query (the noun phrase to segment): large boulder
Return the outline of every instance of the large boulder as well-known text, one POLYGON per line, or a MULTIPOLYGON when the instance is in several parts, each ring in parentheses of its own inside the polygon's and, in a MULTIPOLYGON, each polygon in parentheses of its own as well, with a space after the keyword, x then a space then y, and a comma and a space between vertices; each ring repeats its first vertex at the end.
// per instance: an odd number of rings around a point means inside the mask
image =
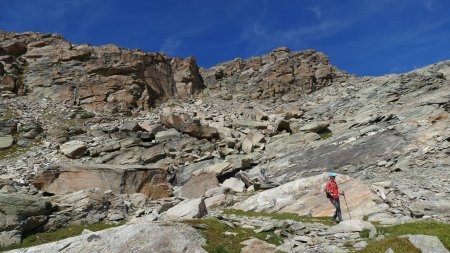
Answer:
POLYGON ((32 247, 10 251, 12 253, 29 253, 52 252, 60 252, 63 248, 66 253, 85 252, 113 253, 130 252, 142 252, 163 253, 167 252, 180 253, 184 252, 203 253, 207 252, 201 247, 205 243, 205 239, 195 231, 196 230, 188 225, 175 223, 169 224, 163 224, 144 222, 126 225, 104 230, 98 232, 84 233, 78 236, 69 238, 59 241, 32 247))
POLYGON ((330 125, 328 122, 322 121, 318 121, 316 122, 312 122, 305 125, 299 129, 300 131, 307 132, 313 132, 317 133, 326 130, 329 126, 330 125))
POLYGON ((17 193, 6 194, 0 193, 0 246, 7 246, 14 243, 20 242, 22 233, 31 231, 43 225, 48 220, 48 216, 53 209, 51 203, 40 197, 17 193))
POLYGON ((3 149, 5 149, 11 147, 14 143, 14 137, 10 135, 5 135, 7 136, 0 136, 0 150, 3 149))
POLYGON ((163 170, 139 165, 120 165, 99 164, 95 165, 83 165, 63 166, 47 170, 36 176, 33 183, 36 188, 54 194, 63 194, 93 188, 99 188, 103 190, 110 190, 114 193, 121 194, 142 193, 151 198, 156 199, 168 197, 172 194, 171 186, 167 179, 167 172, 163 170))
POLYGON ((76 140, 72 140, 65 143, 60 146, 60 151, 66 156, 70 158, 75 159, 79 158, 83 156, 87 153, 88 149, 85 143, 81 141, 76 140))
POLYGON ((256 238, 252 238, 239 243, 245 246, 241 249, 241 253, 252 253, 256 252, 261 253, 273 253, 277 252, 276 246, 272 244, 270 244, 264 241, 260 240, 256 238))
POLYGON ((420 249, 422 253, 447 253, 449 252, 442 243, 436 236, 422 235, 405 235, 404 237, 408 238, 408 239, 416 248, 420 249))
POLYGON ((450 201, 444 200, 438 200, 434 201, 417 201, 411 204, 409 208, 413 217, 421 218, 425 215, 432 215, 445 216, 450 217, 450 201))
POLYGON ((231 188, 233 191, 238 192, 243 192, 245 188, 245 183, 240 179, 233 177, 226 179, 222 184, 221 186, 224 187, 231 188))
POLYGON ((364 230, 376 231, 376 228, 369 222, 361 220, 344 220, 344 221, 330 228, 329 231, 335 233, 345 233, 356 232, 360 232, 364 230))
POLYGON ((210 173, 202 173, 192 177, 189 181, 184 184, 180 190, 180 196, 184 198, 197 198, 201 197, 210 189, 211 189, 215 188, 219 186, 219 183, 217 179, 216 174, 210 173))
POLYGON ((173 221, 184 220, 196 218, 201 218, 207 214, 207 211, 204 198, 199 198, 195 199, 188 199, 181 202, 175 206, 167 210, 162 216, 162 220, 173 221))
MULTIPOLYGON (((328 174, 324 173, 319 175, 300 179, 284 184, 280 186, 254 195, 242 201, 235 204, 232 208, 248 211, 294 213, 301 215, 324 216, 329 216, 333 214, 335 210, 333 206, 326 197, 324 191, 325 186, 328 180, 328 174)), ((338 174, 337 181, 340 190, 345 190, 350 212, 352 219, 356 217, 361 218, 365 215, 375 212, 379 209, 374 201, 377 197, 370 189, 370 188, 358 180, 345 175, 338 174)), ((341 207, 344 219, 349 216, 345 208, 345 202, 343 198, 341 200, 341 207)))
POLYGON ((201 139, 209 139, 209 140, 213 139, 217 139, 219 138, 219 134, 216 128, 207 126, 205 126, 198 124, 191 124, 187 126, 186 127, 183 132, 184 133, 196 138, 201 139))

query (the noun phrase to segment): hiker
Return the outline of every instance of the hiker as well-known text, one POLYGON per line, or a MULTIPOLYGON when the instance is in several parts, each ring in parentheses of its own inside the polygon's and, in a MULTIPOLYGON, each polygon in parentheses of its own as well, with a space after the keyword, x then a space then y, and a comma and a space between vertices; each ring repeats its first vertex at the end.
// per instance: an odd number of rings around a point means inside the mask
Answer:
POLYGON ((342 222, 342 215, 340 205, 339 195, 345 195, 344 191, 340 192, 339 194, 338 186, 334 178, 338 175, 334 172, 330 172, 329 175, 330 181, 327 182, 325 190, 326 190, 326 195, 336 209, 336 210, 333 217, 332 218, 333 221, 336 221, 336 218, 338 218, 338 223, 342 222))

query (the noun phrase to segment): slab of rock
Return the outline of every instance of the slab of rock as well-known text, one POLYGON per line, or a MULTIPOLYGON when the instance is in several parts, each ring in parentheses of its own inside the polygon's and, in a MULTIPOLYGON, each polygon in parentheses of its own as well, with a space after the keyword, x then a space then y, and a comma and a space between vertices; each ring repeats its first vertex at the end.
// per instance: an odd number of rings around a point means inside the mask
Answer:
POLYGON ((313 122, 309 123, 306 125, 300 128, 299 130, 305 132, 313 132, 317 133, 322 131, 328 128, 330 124, 327 122, 323 121, 319 121, 317 122, 313 122))
POLYGON ((241 250, 241 253, 256 253, 254 252, 263 253, 275 253, 277 248, 275 245, 267 243, 267 242, 254 238, 241 242, 240 244, 245 245, 241 250))
POLYGON ((174 128, 180 131, 183 129, 185 122, 190 119, 184 115, 179 115, 172 114, 168 115, 161 115, 160 118, 162 125, 167 128, 174 128))
POLYGON ((84 233, 79 236, 69 238, 59 241, 45 244, 28 248, 13 250, 12 253, 29 253, 52 252, 58 252, 63 251, 68 253, 83 252, 114 253, 128 252, 137 253, 143 252, 162 253, 168 252, 179 253, 187 252, 200 253, 207 253, 201 246, 205 243, 205 239, 195 231, 196 230, 188 225, 175 223, 169 224, 160 224, 140 221, 139 223, 126 225, 104 230, 98 232, 84 233))
POLYGON ((252 121, 238 121, 233 123, 233 125, 237 127, 247 128, 254 129, 267 129, 268 123, 264 122, 252 121))
POLYGON ((409 208, 410 208, 411 214, 413 217, 420 218, 424 216, 425 215, 429 215, 450 216, 450 201, 444 200, 440 200, 436 201, 419 201, 413 202, 409 208))
POLYGON ((235 170, 231 165, 229 162, 219 162, 221 163, 217 163, 209 165, 199 170, 197 170, 192 173, 193 175, 197 175, 203 173, 213 173, 217 176, 223 175, 229 173, 234 172, 235 170))
POLYGON ((7 193, 9 194, 0 193, 0 244, 3 246, 7 246, 17 242, 17 238, 20 241, 22 233, 30 231, 44 224, 48 220, 48 216, 53 209, 51 203, 41 197, 17 193, 7 193))
POLYGON ((192 178, 181 187, 180 192, 180 196, 184 198, 191 198, 189 199, 202 197, 209 189, 211 189, 215 188, 219 186, 219 183, 217 179, 216 174, 210 173, 202 173, 192 177, 192 178))
POLYGON ((130 121, 125 123, 120 127, 120 131, 125 132, 136 132, 141 130, 141 128, 139 124, 137 122, 133 121, 130 121))
POLYGON ((242 180, 232 177, 228 179, 227 179, 223 182, 221 186, 230 188, 236 192, 243 192, 245 188, 245 184, 242 180))
POLYGON ((171 140, 177 138, 181 136, 181 133, 177 131, 178 130, 171 128, 173 129, 170 129, 165 131, 161 131, 155 134, 155 140, 160 141, 160 142, 163 141, 171 140))
POLYGON ((253 143, 252 141, 248 139, 244 139, 244 141, 242 143, 242 151, 247 154, 249 154, 253 152, 253 143))
MULTIPOLYGON (((75 222, 84 222, 89 224, 98 223, 106 217, 108 210, 111 205, 111 194, 108 194, 103 190, 97 188, 93 189, 89 189, 75 192, 55 197, 54 201, 58 203, 58 204, 67 208, 71 208, 73 213, 69 216, 76 218, 75 222)), ((46 226, 50 227, 52 226, 57 227, 61 224, 58 224, 58 220, 53 219, 48 222, 52 224, 47 224, 46 226)))
MULTIPOLYGON (((296 180, 254 195, 241 202, 235 204, 233 208, 249 211, 291 213, 296 213, 300 215, 325 216, 331 216, 335 210, 332 204, 326 197, 324 193, 324 189, 329 177, 324 173, 319 175, 296 180)), ((340 190, 345 190, 352 219, 356 217, 361 218, 365 215, 375 212, 379 209, 373 199, 378 197, 368 187, 360 181, 345 175, 338 174, 336 179, 340 190)), ((340 203, 344 220, 348 217, 348 213, 346 212, 344 199, 342 198, 340 203)))
POLYGON ((141 155, 141 160, 144 164, 153 163, 154 163, 166 157, 166 154, 162 145, 158 145, 142 150, 141 155))
POLYGON ((232 166, 235 170, 245 170, 251 168, 251 164, 253 160, 251 157, 244 155, 230 155, 226 157, 226 159, 232 166))
POLYGON ((163 214, 162 219, 164 220, 171 221, 188 220, 186 219, 200 218, 206 215, 207 211, 205 203, 204 198, 199 198, 195 199, 188 199, 181 202, 175 206, 169 209, 163 214))
POLYGON ((330 232, 339 233, 362 232, 360 231, 367 230, 371 230, 369 231, 375 230, 376 232, 376 228, 369 222, 361 220, 344 220, 344 221, 330 228, 329 229, 330 232))
POLYGON ((404 237, 408 238, 408 239, 416 248, 420 249, 422 253, 449 253, 449 252, 442 243, 436 236, 420 235, 405 235, 404 237))
POLYGON ((211 197, 223 194, 235 194, 235 193, 231 188, 225 187, 220 186, 209 190, 205 193, 205 197, 211 197))
POLYGON ((207 209, 208 209, 220 206, 224 203, 225 203, 226 197, 226 195, 224 194, 221 194, 211 197, 205 199, 205 204, 207 209))
POLYGON ((205 126, 197 124, 190 124, 184 129, 183 133, 187 134, 193 137, 200 139, 206 139, 210 140, 213 139, 217 139, 219 138, 219 134, 217 129, 213 127, 205 126))
POLYGON ((8 148, 12 146, 14 142, 14 137, 10 135, 5 135, 7 136, 0 136, 0 150, 3 149, 4 149, 8 148))
POLYGON ((168 197, 172 194, 172 189, 170 184, 167 180, 167 172, 163 170, 139 165, 122 165, 98 164, 96 165, 76 165, 49 169, 36 176, 33 183, 36 188, 54 194, 63 194, 93 188, 99 188, 103 190, 112 190, 113 193, 122 194, 142 193, 146 195, 150 198, 156 199, 168 197))
POLYGON ((86 154, 88 150, 88 149, 85 143, 81 141, 76 140, 72 140, 65 143, 60 146, 60 151, 66 156, 72 159, 75 159, 80 158, 86 154))

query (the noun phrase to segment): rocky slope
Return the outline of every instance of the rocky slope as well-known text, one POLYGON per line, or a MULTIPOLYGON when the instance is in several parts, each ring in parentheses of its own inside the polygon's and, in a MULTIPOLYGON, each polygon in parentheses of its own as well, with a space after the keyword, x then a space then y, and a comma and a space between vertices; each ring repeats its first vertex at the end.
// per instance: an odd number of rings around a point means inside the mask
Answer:
MULTIPOLYGON (((2 211, 0 216, 13 217, 0 226, 0 245, 6 245, 20 241, 22 236, 31 232, 53 230, 69 224, 83 222, 91 223, 141 219, 171 224, 178 220, 198 218, 206 215, 235 222, 235 226, 253 226, 255 230, 278 231, 285 240, 279 249, 286 251, 323 252, 344 249, 345 242, 364 244, 358 233, 361 227, 355 225, 343 232, 346 240, 337 242, 326 225, 279 224, 271 221, 222 215, 224 208, 270 212, 285 212, 316 216, 329 216, 333 211, 323 193, 326 171, 333 170, 339 173, 338 182, 346 192, 351 218, 366 219, 384 224, 397 224, 419 219, 433 219, 450 222, 450 158, 450 62, 443 62, 405 74, 376 77, 354 77, 332 66, 324 54, 311 50, 296 52, 281 48, 265 55, 247 60, 238 59, 217 65, 209 69, 200 69, 193 58, 184 59, 172 58, 162 54, 122 49, 112 45, 103 46, 75 45, 54 34, 0 32, 0 202, 22 195, 36 203, 36 207, 18 214, 21 204, 2 211)), ((261 242, 250 241, 246 247, 261 246, 261 242)), ((49 250, 62 244, 47 245, 49 250)))

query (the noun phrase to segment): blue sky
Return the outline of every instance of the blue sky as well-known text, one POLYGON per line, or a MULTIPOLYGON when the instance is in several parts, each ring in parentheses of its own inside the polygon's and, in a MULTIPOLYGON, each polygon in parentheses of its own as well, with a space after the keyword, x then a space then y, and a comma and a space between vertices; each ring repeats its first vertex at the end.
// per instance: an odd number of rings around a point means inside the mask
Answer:
POLYGON ((131 0, 0 0, 0 29, 8 31, 36 31, 46 33, 60 33, 67 39, 76 43, 88 43, 92 45, 115 44, 127 48, 137 48, 147 51, 162 51, 172 56, 195 56, 200 66, 206 67, 239 57, 247 58, 269 52, 275 47, 286 46, 293 50, 315 49, 329 55, 332 63, 343 70, 359 75, 379 75, 389 73, 400 73, 450 58, 450 0, 302 0, 237 0, 233 1, 215 0, 163 0, 159 1, 131 0))

